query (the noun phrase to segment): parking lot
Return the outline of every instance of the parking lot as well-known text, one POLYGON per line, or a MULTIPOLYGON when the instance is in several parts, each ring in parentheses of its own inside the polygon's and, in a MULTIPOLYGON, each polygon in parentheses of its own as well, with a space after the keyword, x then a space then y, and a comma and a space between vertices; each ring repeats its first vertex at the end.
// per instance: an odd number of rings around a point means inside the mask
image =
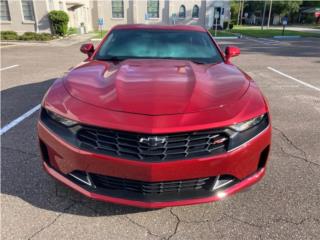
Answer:
POLYGON ((266 175, 260 182, 249 189, 221 201, 208 204, 150 210, 134 208, 90 200, 56 182, 42 170, 37 140, 36 125, 38 114, 37 108, 45 92, 55 79, 85 58, 79 51, 80 43, 69 45, 53 45, 11 46, 2 48, 1 87, 1 128, 8 126, 12 121, 19 118, 21 122, 2 134, 1 156, 1 239, 197 239, 319 239, 320 233, 320 73, 320 48, 319 39, 305 38, 292 41, 280 41, 244 38, 237 40, 219 40, 222 47, 233 45, 240 47, 242 54, 232 61, 246 72, 257 82, 270 104, 273 128, 272 149, 266 175), (33 109, 29 117, 18 118, 33 109))

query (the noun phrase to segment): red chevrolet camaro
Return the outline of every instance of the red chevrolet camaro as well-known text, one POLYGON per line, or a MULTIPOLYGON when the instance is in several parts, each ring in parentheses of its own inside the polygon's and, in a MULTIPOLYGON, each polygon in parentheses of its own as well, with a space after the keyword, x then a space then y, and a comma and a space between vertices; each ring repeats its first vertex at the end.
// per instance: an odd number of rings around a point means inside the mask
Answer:
POLYGON ((202 27, 192 26, 120 25, 112 28, 96 49, 91 43, 82 45, 81 51, 88 55, 87 59, 60 78, 53 84, 44 97, 38 126, 38 133, 44 168, 51 176, 77 191, 93 199, 146 208, 156 208, 201 203, 219 200, 255 183, 261 179, 265 172, 271 141, 271 129, 268 105, 256 84, 249 76, 230 63, 230 58, 240 54, 240 49, 231 46, 223 53, 208 32, 202 27))

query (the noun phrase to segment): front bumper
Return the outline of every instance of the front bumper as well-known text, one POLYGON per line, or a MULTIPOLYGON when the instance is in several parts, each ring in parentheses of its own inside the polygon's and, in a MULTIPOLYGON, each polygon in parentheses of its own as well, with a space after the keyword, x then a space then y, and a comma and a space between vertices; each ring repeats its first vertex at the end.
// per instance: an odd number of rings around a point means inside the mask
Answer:
POLYGON ((51 168, 44 162, 43 165, 46 172, 57 180, 76 191, 92 199, 124 205, 133 206, 143 208, 160 208, 178 206, 187 205, 191 205, 210 202, 216 201, 220 200, 237 192, 243 189, 252 185, 260 180, 264 176, 265 172, 265 167, 261 169, 254 174, 250 176, 238 183, 229 188, 214 195, 209 197, 203 198, 190 199, 186 200, 165 202, 147 202, 128 200, 129 199, 116 198, 104 195, 91 192, 81 187, 72 181, 60 174, 58 172, 51 168))
POLYGON ((265 172, 265 167, 266 159, 261 163, 262 154, 266 158, 264 153, 269 150, 271 135, 271 129, 270 125, 262 132, 254 138, 240 147, 230 152, 210 157, 192 159, 157 163, 142 162, 116 158, 84 151, 67 144, 48 129, 39 121, 38 128, 40 143, 45 145, 47 152, 46 156, 43 154, 45 170, 53 177, 75 190, 91 198, 104 201, 146 208, 154 208, 203 203, 219 200, 255 183, 261 179, 265 172), (229 175, 234 177, 240 181, 237 183, 220 191, 212 192, 211 196, 194 197, 187 199, 164 201, 143 201, 129 199, 124 196, 120 198, 108 195, 98 193, 83 186, 67 177, 66 176, 70 173, 78 170, 103 175, 148 182, 171 181, 183 179, 191 179, 214 176, 229 175))

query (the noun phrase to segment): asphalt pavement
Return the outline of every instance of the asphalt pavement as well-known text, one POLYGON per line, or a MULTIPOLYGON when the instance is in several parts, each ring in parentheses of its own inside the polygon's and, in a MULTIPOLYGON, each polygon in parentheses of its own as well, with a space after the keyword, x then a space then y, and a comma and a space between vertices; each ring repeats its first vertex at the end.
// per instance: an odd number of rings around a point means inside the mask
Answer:
MULTIPOLYGON (((260 182, 249 189, 218 202, 198 205, 149 210, 123 206, 90 200, 58 183, 45 173, 42 168, 38 148, 36 126, 38 111, 23 119, 1 136, 1 239, 184 239, 319 239, 320 233, 320 73, 320 48, 319 39, 305 38, 292 41, 281 41, 249 38, 236 40, 219 40, 222 47, 233 45, 239 46, 242 52, 240 56, 233 59, 234 63, 254 78, 270 103, 273 128, 272 148, 266 175, 260 182)), ((69 68, 84 60, 85 56, 79 52, 80 43, 74 42, 69 44, 20 46, 2 47, 1 52, 1 124, 2 128, 38 105, 46 91, 55 79, 60 76, 69 68)))

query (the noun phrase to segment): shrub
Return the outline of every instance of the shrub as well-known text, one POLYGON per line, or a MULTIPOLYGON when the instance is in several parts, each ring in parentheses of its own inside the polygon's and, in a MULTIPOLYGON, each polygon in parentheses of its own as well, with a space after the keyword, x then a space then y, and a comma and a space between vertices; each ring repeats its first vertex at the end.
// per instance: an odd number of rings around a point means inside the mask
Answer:
POLYGON ((223 22, 223 28, 224 30, 227 29, 228 25, 228 22, 223 22))
POLYGON ((54 11, 49 12, 49 15, 48 15, 51 22, 53 33, 62 36, 66 35, 68 30, 68 26, 69 18, 66 12, 54 10, 54 11))
POLYGON ((1 31, 1 40, 17 40, 18 38, 18 34, 16 32, 12 31, 1 31))
POLYGON ((311 24, 311 23, 315 23, 316 21, 316 19, 313 15, 309 14, 305 17, 304 22, 304 23, 311 24))
POLYGON ((25 32, 23 35, 19 36, 19 40, 29 41, 32 40, 36 40, 36 37, 37 33, 31 32, 25 32))
MULTIPOLYGON (((224 30, 228 28, 228 22, 224 22, 223 24, 223 28, 224 30)), ((229 25, 229 30, 232 30, 233 28, 233 23, 230 22, 229 25)))
POLYGON ((52 40, 53 38, 53 36, 51 34, 47 33, 40 33, 40 34, 32 32, 25 32, 23 35, 19 36, 19 40, 29 41, 33 40, 40 41, 45 41, 52 40))
POLYGON ((37 34, 36 39, 36 40, 41 41, 48 41, 53 39, 54 38, 53 35, 52 35, 48 33, 40 33, 42 34, 37 34))

